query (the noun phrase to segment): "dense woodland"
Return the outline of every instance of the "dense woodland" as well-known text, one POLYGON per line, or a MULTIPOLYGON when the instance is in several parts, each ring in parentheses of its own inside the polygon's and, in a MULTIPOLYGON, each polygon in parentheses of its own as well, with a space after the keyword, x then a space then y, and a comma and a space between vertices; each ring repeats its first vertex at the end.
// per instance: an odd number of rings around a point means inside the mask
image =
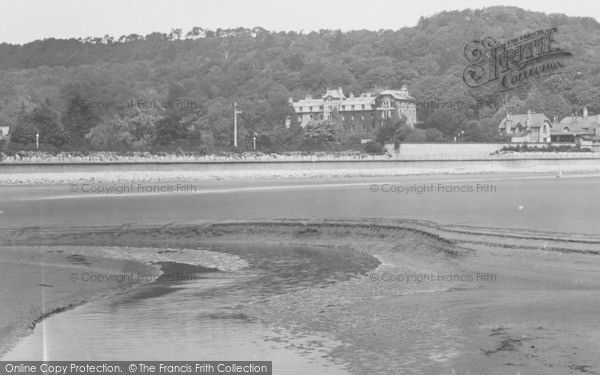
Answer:
POLYGON ((463 142, 498 140, 497 125, 507 111, 522 113, 528 109, 561 118, 588 106, 590 113, 600 113, 600 24, 592 18, 539 13, 512 7, 493 7, 485 9, 443 12, 420 20, 417 26, 397 30, 357 31, 322 30, 308 33, 268 31, 259 27, 209 30, 198 27, 188 31, 174 29, 168 34, 161 33, 65 40, 49 39, 21 45, 0 44, 0 126, 11 126, 11 141, 3 146, 4 150, 35 149, 35 133, 39 131, 42 150, 188 150, 207 152, 232 149, 233 103, 238 102, 240 151, 252 149, 252 134, 257 133, 258 149, 267 152, 289 150, 342 149, 358 147, 361 138, 370 137, 381 142, 416 142, 453 141, 456 134, 464 130, 463 142), (468 62, 463 55, 465 44, 486 35, 504 41, 533 31, 558 26, 556 39, 562 47, 572 53, 563 74, 541 79, 519 89, 501 93, 492 85, 475 89, 467 87, 461 79, 468 62), (469 106, 419 110, 417 129, 406 128, 401 119, 394 119, 376 134, 347 133, 335 121, 315 123, 305 131, 294 122, 287 128, 284 121, 294 112, 287 98, 301 99, 307 95, 320 97, 327 87, 343 87, 346 95, 387 88, 399 89, 405 83, 417 101, 432 101, 473 103, 484 101, 489 104, 481 108, 469 106), (93 103, 113 103, 109 109, 86 108, 93 103), (153 105, 166 102, 174 105, 153 105))

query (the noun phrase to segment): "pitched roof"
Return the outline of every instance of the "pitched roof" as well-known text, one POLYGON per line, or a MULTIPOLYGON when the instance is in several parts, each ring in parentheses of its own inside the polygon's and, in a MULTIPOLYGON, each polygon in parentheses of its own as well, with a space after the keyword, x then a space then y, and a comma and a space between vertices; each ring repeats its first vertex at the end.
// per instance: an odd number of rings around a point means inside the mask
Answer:
POLYGON ((342 100, 346 98, 341 88, 337 89, 327 89, 327 92, 321 97, 324 99, 330 96, 335 99, 339 99, 342 100))
MULTIPOLYGON (((520 123, 524 127, 526 127, 528 114, 515 114, 510 116, 510 121, 505 117, 500 123, 499 128, 506 128, 507 126, 512 127, 516 127, 520 123)), ((552 123, 548 118, 548 117, 543 114, 537 113, 531 113, 531 127, 541 127, 544 122, 552 123)))
POLYGON ((308 111, 312 111, 313 106, 314 107, 319 107, 316 109, 320 111, 320 107, 322 106, 324 102, 323 99, 302 99, 302 100, 292 103, 293 107, 298 108, 308 108, 308 111))
POLYGON ((585 117, 576 116, 578 117, 568 116, 564 118, 560 121, 560 124, 575 124, 582 128, 595 128, 598 123, 600 123, 600 116, 596 115, 592 115, 585 117))
POLYGON ((385 90, 381 92, 380 91, 379 95, 390 95, 396 99, 401 100, 414 100, 414 98, 409 94, 407 90, 385 90))
POLYGON ((340 107, 340 111, 349 111, 354 110, 351 108, 347 109, 346 106, 357 106, 355 105, 361 106, 360 110, 362 110, 362 106, 366 106, 364 108, 369 110, 371 109, 371 105, 375 98, 371 97, 354 97, 352 98, 348 98, 342 101, 340 107))
POLYGON ((580 135, 585 135, 583 134, 591 135, 595 134, 595 127, 588 128, 584 128, 579 124, 575 123, 571 124, 566 124, 558 123, 560 124, 555 124, 551 130, 551 135, 569 134, 580 135))

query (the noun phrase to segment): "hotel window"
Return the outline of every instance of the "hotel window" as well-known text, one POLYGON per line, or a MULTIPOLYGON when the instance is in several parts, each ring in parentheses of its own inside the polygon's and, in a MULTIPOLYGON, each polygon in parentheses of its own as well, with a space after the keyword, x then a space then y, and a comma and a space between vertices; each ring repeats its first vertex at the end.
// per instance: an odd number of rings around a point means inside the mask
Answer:
POLYGON ((390 106, 390 102, 388 100, 384 100, 382 104, 384 108, 389 108, 390 106))
POLYGON ((367 131, 367 127, 365 123, 362 123, 362 131, 365 132, 367 131))
POLYGON ((375 122, 372 122, 371 127, 372 130, 375 130, 376 129, 376 125, 375 122))
POLYGON ((354 116, 355 115, 351 114, 351 120, 354 120, 354 116))
POLYGON ((361 117, 362 120, 366 119, 365 118, 364 114, 362 114, 361 117))
POLYGON ((299 122, 302 122, 301 116, 298 116, 297 121, 297 122, 301 123, 299 122))
POLYGON ((351 131, 354 132, 355 130, 355 125, 353 122, 351 125, 351 131))

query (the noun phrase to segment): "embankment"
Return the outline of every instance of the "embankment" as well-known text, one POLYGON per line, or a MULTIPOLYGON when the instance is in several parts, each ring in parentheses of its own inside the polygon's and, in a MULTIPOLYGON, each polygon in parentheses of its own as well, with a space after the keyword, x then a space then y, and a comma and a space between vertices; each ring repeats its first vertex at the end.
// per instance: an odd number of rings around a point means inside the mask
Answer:
POLYGON ((600 158, 553 158, 551 159, 443 160, 364 160, 342 161, 285 161, 235 162, 119 163, 43 163, 37 164, 15 163, 0 163, 0 184, 55 184, 91 181, 98 183, 110 183, 120 181, 185 181, 223 179, 299 178, 344 177, 364 177, 435 174, 513 173, 526 172, 530 173, 565 172, 600 172, 600 158))

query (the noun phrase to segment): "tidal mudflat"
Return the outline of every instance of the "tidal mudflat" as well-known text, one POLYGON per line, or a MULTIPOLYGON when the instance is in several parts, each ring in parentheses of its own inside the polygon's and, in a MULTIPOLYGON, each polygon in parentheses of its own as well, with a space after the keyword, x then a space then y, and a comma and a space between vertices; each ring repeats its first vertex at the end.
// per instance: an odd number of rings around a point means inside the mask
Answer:
POLYGON ((333 363, 342 364, 347 373, 492 373, 542 373, 597 372, 599 367, 600 318, 596 315, 600 305, 600 264, 598 260, 600 239, 592 235, 566 235, 536 231, 518 231, 442 225, 424 221, 371 219, 367 220, 277 220, 235 221, 201 225, 156 227, 41 229, 5 231, 1 234, 3 246, 29 245, 38 246, 132 246, 153 248, 207 246, 226 246, 230 244, 261 244, 287 246, 301 245, 369 255, 378 260, 379 265, 352 278, 319 285, 308 285, 236 306, 232 312, 256 321, 269 329, 261 334, 261 341, 283 343, 294 350, 308 354, 321 353, 333 363), (326 337, 331 346, 310 337, 326 337))

